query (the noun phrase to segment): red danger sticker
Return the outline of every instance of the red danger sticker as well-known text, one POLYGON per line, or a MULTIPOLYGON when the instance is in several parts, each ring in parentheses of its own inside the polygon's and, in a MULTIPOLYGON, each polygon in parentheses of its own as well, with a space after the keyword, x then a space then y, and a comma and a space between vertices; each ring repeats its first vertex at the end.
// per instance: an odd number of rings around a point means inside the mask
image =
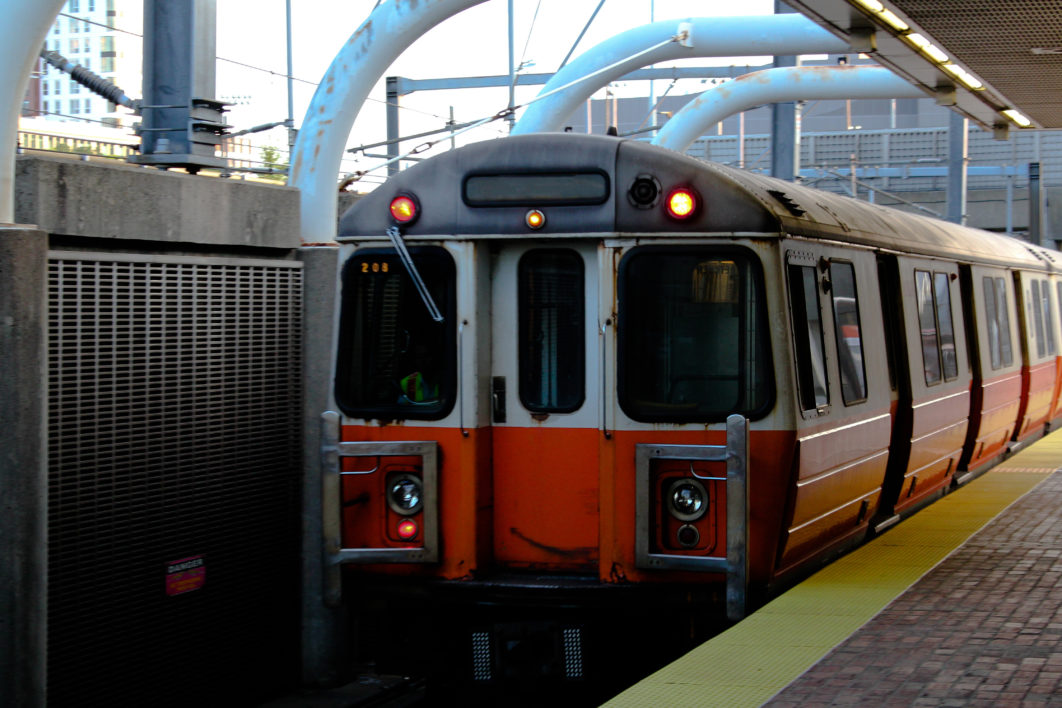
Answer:
POLYGON ((170 596, 178 595, 200 589, 205 583, 205 562, 203 556, 195 556, 167 563, 166 582, 166 594, 170 596))

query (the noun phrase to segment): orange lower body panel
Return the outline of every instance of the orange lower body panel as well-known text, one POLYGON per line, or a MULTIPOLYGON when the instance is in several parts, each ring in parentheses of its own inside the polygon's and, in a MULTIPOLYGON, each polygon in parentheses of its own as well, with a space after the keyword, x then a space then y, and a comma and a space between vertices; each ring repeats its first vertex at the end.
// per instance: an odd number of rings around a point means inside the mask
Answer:
POLYGON ((1022 390, 1021 377, 1016 373, 987 381, 982 384, 980 394, 981 402, 980 411, 976 412, 970 423, 973 434, 967 438, 972 439, 967 468, 973 470, 1003 453, 1014 432, 1018 416, 1022 390))
POLYGON ((1054 391, 1056 366, 1055 361, 1051 360, 1034 366, 1022 368, 1022 386, 1026 396, 1016 439, 1023 440, 1041 433, 1044 425, 1049 419, 1054 391))
POLYGON ((597 570, 599 555, 599 478, 598 439, 602 434, 596 429, 496 427, 492 428, 494 505, 493 512, 494 561, 498 566, 555 570, 597 570))

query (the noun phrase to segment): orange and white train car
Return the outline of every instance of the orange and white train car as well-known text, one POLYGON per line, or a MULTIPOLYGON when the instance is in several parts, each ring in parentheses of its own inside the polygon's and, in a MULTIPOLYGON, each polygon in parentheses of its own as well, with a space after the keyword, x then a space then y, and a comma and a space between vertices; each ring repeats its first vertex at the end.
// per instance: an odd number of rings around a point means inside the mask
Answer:
POLYGON ((1062 414, 1058 254, 1011 238, 916 216, 697 160, 635 141, 551 133, 479 143, 419 163, 360 200, 342 219, 332 441, 325 452, 336 465, 325 481, 326 542, 335 599, 342 597, 358 620, 359 634, 383 667, 442 652, 455 661, 448 675, 486 684, 517 676, 579 681, 618 671, 614 652, 606 667, 598 657, 605 648, 633 642, 628 657, 658 647, 660 656, 682 650, 729 607, 731 615, 991 466, 1016 446, 1040 436, 1062 414))

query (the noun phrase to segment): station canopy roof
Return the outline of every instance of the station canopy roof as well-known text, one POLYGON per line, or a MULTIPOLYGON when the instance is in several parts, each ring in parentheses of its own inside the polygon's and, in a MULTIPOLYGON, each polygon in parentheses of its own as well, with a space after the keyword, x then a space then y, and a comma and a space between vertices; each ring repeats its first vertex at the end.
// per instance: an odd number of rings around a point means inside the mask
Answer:
POLYGON ((789 0, 785 2, 915 84, 981 125, 999 130, 1027 128, 1062 128, 1062 0, 789 0))

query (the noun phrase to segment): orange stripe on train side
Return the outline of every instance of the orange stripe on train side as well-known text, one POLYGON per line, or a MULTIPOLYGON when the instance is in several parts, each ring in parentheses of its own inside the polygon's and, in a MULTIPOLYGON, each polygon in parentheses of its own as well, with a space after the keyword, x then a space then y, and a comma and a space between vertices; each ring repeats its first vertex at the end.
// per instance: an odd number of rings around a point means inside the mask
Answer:
POLYGON ((986 381, 982 385, 983 399, 980 411, 975 411, 971 424, 975 431, 975 441, 971 459, 968 464, 969 469, 974 469, 1001 453, 1010 439, 1015 427, 1021 400, 1022 379, 1018 371, 986 381))
POLYGON ((1022 371, 1023 392, 1025 396, 1025 404, 1022 408, 1018 439, 1023 439, 1029 436, 1040 432, 1040 427, 1048 420, 1055 383, 1055 362, 1052 360, 1029 367, 1023 366, 1022 371))

